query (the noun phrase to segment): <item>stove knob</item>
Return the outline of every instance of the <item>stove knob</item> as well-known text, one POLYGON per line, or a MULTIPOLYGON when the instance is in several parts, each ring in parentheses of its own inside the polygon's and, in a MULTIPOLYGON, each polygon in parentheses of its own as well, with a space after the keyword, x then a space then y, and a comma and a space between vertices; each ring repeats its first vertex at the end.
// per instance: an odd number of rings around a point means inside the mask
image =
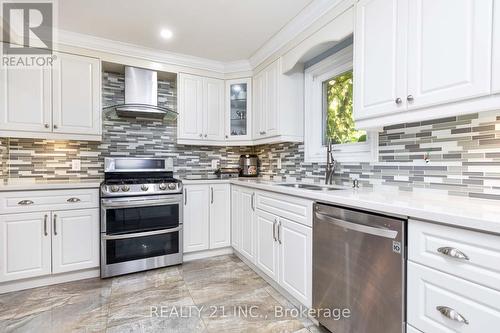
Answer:
POLYGON ((143 191, 147 191, 149 187, 147 186, 149 185, 144 184, 142 185, 141 186, 141 190, 143 191))
POLYGON ((168 187, 170 190, 175 190, 177 187, 178 186, 174 183, 170 183, 169 182, 168 187))
POLYGON ((121 188, 122 191, 124 192, 128 192, 130 189, 131 188, 127 185, 123 185, 121 188))
POLYGON ((162 190, 166 190, 167 186, 165 183, 161 183, 159 186, 159 189, 162 190))
POLYGON ((115 185, 112 185, 110 188, 111 192, 115 192, 119 191, 119 187, 115 185))

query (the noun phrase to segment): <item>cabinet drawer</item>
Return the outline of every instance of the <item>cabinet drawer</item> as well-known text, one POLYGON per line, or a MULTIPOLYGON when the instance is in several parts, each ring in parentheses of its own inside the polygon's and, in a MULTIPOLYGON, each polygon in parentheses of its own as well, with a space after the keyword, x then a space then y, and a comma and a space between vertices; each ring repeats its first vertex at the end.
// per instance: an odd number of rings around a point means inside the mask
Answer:
POLYGON ((423 332, 442 333, 455 332, 463 333, 496 332, 500 326, 500 292, 414 263, 408 262, 408 280, 407 309, 408 323, 423 332), (443 313, 447 310, 452 312, 447 316, 439 311, 440 306, 443 313), (458 321, 466 319, 467 323, 458 321))
POLYGON ((406 327, 406 332, 409 333, 420 333, 422 332, 418 330, 411 326, 412 325, 407 324, 406 327))
POLYGON ((449 227, 410 219, 408 231, 408 244, 409 260, 446 272, 500 291, 500 237, 462 229, 449 227), (453 256, 462 256, 462 260, 453 256))
POLYGON ((283 195, 267 192, 257 192, 256 201, 256 208, 291 220, 312 227, 312 201, 307 200, 290 196, 283 195))
POLYGON ((0 212, 5 214, 10 213, 20 213, 47 210, 59 210, 72 209, 95 208, 99 207, 99 189, 75 189, 73 190, 59 190, 37 191, 27 191, 5 192, 0 192, 0 212))

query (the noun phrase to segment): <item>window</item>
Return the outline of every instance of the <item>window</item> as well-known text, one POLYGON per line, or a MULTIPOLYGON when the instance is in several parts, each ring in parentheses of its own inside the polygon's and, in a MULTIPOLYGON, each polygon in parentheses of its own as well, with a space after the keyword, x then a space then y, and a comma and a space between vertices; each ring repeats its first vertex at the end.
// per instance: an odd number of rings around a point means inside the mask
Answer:
POLYGON ((377 154, 378 136, 376 132, 367 132, 356 128, 353 116, 353 93, 352 44, 315 64, 305 70, 305 86, 306 90, 305 99, 306 112, 305 123, 305 162, 326 162, 326 146, 330 140, 334 146, 334 159, 343 162, 360 162, 373 161, 377 154))

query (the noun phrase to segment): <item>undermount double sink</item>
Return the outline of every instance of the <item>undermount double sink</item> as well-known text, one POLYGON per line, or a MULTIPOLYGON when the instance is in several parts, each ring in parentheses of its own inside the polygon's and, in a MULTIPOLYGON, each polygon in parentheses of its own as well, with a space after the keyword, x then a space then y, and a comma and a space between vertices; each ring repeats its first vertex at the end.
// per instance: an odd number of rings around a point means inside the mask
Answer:
POLYGON ((343 190, 346 188, 323 185, 307 184, 299 183, 283 183, 281 184, 277 184, 275 185, 279 186, 302 189, 308 190, 319 191, 330 191, 343 190))

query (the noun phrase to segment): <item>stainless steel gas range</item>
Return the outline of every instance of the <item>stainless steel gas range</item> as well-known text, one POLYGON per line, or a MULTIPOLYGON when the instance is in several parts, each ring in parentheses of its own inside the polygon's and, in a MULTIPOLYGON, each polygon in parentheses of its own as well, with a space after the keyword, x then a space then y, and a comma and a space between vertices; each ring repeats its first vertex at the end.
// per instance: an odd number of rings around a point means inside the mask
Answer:
POLYGON ((101 277, 103 278, 182 263, 183 259, 183 224, 182 183, 173 177, 173 173, 167 166, 167 160, 161 159, 131 158, 105 158, 105 179, 101 186, 101 277))

